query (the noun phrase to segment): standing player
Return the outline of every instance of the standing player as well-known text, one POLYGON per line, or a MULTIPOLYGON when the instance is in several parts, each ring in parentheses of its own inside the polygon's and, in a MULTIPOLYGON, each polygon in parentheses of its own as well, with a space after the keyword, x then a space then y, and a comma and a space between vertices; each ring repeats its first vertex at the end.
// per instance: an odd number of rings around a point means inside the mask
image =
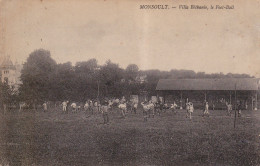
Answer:
POLYGON ((242 111, 242 101, 239 101, 238 106, 238 117, 241 117, 242 111))
POLYGON ((122 117, 125 118, 126 112, 127 110, 126 103, 120 103, 118 106, 118 107, 121 111, 122 117))
POLYGON ((230 103, 229 105, 227 101, 226 103, 227 109, 227 115, 230 116, 231 116, 232 106, 230 103))
POLYGON ((93 116, 94 112, 93 106, 94 108, 93 101, 91 99, 89 102, 89 110, 92 114, 93 116))
POLYGON ((187 113, 186 114, 186 118, 190 117, 188 118, 191 119, 192 119, 192 114, 194 110, 193 104, 191 102, 187 102, 186 105, 186 109, 187 113))
POLYGON ((47 110, 47 103, 45 101, 43 104, 43 111, 46 112, 47 110))
POLYGON ((84 106, 84 110, 86 114, 89 109, 89 104, 87 100, 84 106))
POLYGON ((152 101, 150 100, 147 106, 148 106, 149 110, 149 119, 151 114, 154 119, 155 112, 155 108, 153 107, 155 107, 152 101))
POLYGON ((176 105, 175 100, 173 104, 171 104, 170 110, 171 108, 172 112, 174 112, 175 115, 177 112, 177 103, 176 105))
POLYGON ((108 113, 109 105, 107 101, 105 101, 103 106, 101 106, 101 111, 103 116, 104 122, 104 124, 108 124, 109 122, 109 117, 108 113))
POLYGON ((126 101, 125 97, 123 96, 121 100, 121 103, 125 103, 126 101))
POLYGON ((99 108, 99 106, 98 101, 94 101, 94 102, 93 106, 94 104, 93 109, 94 114, 96 114, 98 112, 99 108))
POLYGON ((138 106, 137 102, 134 102, 133 105, 133 110, 136 115, 137 108, 138 106))
POLYGON ((71 105, 72 109, 72 112, 75 113, 76 113, 77 106, 75 102, 74 101, 71 105))
POLYGON ((63 101, 62 104, 62 109, 64 113, 67 113, 67 103, 68 105, 69 101, 63 101))
POLYGON ((203 116, 206 116, 204 115, 209 116, 209 106, 208 102, 205 101, 204 109, 203 116))
POLYGON ((149 107, 147 106, 147 102, 145 101, 146 102, 142 102, 141 104, 143 107, 143 112, 144 122, 147 122, 148 118, 149 107))

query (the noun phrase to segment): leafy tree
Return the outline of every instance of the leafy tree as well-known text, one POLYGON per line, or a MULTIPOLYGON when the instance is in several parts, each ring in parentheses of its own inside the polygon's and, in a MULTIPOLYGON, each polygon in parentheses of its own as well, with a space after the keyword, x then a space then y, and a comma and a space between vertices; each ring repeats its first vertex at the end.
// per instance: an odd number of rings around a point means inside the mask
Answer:
POLYGON ((129 64, 125 70, 126 76, 127 81, 128 80, 132 80, 131 81, 135 80, 135 79, 137 76, 139 71, 139 67, 135 64, 130 64, 130 66, 129 64))
POLYGON ((77 62, 75 66, 75 71, 80 72, 87 73, 87 74, 91 73, 95 73, 94 72, 98 67, 98 63, 96 59, 89 59, 91 60, 81 62, 77 62))
POLYGON ((123 77, 123 69, 118 66, 120 65, 110 62, 112 61, 108 60, 105 65, 101 66, 100 73, 99 71, 99 76, 101 80, 101 88, 103 95, 110 96, 118 96, 119 94, 119 93, 116 88, 118 88, 119 87, 115 84, 118 82, 120 82, 123 77))
POLYGON ((4 106, 4 109, 6 109, 11 106, 16 104, 17 98, 17 90, 12 86, 10 86, 6 83, 4 83, 0 82, 0 106, 4 106))
POLYGON ((51 97, 53 93, 52 93, 54 82, 52 81, 53 75, 53 73, 55 73, 57 65, 55 61, 52 59, 49 51, 42 49, 38 49, 31 53, 27 59, 27 63, 24 63, 23 68, 21 72, 21 77, 22 84, 20 88, 20 93, 24 101, 25 101, 30 104, 34 104, 44 101, 42 100, 47 100, 51 97))
POLYGON ((201 78, 227 78, 231 77, 242 78, 250 78, 251 76, 244 74, 237 74, 227 73, 229 74, 217 73, 209 74, 202 72, 195 72, 191 70, 178 70, 174 69, 169 71, 151 70, 139 70, 138 66, 134 64, 129 64, 125 70, 119 67, 119 64, 114 63, 109 60, 103 65, 99 65, 96 59, 91 59, 87 61, 77 62, 74 67, 70 62, 58 64, 51 58, 50 52, 46 50, 40 49, 31 53, 28 58, 27 61, 23 66, 21 78, 23 83, 19 90, 21 99, 29 104, 42 102, 44 100, 59 101, 63 100, 78 101, 84 101, 89 98, 96 98, 99 93, 99 97, 117 97, 128 96, 134 94, 140 95, 145 93, 149 95, 157 95, 155 90, 159 79, 171 79, 190 78, 194 79, 201 78), (145 82, 140 81, 145 77, 145 82), (141 78, 139 82, 136 78, 141 78))

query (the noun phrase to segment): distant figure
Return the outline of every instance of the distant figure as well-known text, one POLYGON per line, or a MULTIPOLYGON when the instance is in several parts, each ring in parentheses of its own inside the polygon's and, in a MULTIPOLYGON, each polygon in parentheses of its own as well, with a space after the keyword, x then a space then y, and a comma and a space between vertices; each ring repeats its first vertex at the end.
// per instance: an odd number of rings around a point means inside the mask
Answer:
POLYGON ((151 114, 154 119, 155 111, 155 107, 153 103, 151 102, 153 101, 149 101, 148 105, 147 105, 149 109, 149 118, 151 114))
POLYGON ((207 115, 205 116, 209 116, 209 106, 208 102, 205 102, 204 110, 203 115, 203 116, 207 115))
POLYGON ((89 108, 89 104, 87 100, 84 106, 84 111, 87 112, 89 108))
POLYGON ((162 108, 165 113, 166 111, 166 110, 170 109, 170 105, 169 107, 167 103, 163 104, 163 107, 162 108))
POLYGON ((125 103, 126 101, 125 97, 123 96, 121 100, 121 103, 125 103))
POLYGON ((176 114, 177 112, 177 104, 174 102, 175 103, 171 104, 170 108, 172 111, 173 112, 176 114))
POLYGON ((192 114, 194 110, 193 103, 192 102, 188 102, 187 104, 186 102, 186 112, 187 110, 186 118, 190 117, 188 118, 191 119, 192 119, 192 114))
POLYGON ((232 106, 232 105, 227 102, 226 101, 227 111, 227 115, 230 116, 231 116, 232 106))
POLYGON ((89 102, 89 110, 92 114, 93 116, 94 112, 94 110, 93 107, 94 109, 94 105, 91 99, 89 102))
POLYGON ((114 103, 119 104, 120 100, 119 99, 115 99, 114 102, 114 103))
POLYGON ((93 105, 94 105, 93 109, 94 107, 93 111, 95 115, 99 110, 99 106, 98 101, 95 101, 93 105))
POLYGON ((141 103, 141 104, 143 108, 143 112, 144 122, 147 122, 148 118, 149 107, 148 106, 146 101, 144 102, 141 103))
POLYGON ((240 101, 238 105, 238 117, 241 117, 242 111, 242 101, 240 101))
POLYGON ((67 111, 67 104, 70 102, 68 101, 63 101, 62 104, 62 109, 65 114, 67 111))
POLYGON ((134 103, 133 108, 135 114, 136 114, 138 106, 138 103, 134 103))
POLYGON ((190 103, 188 102, 185 103, 186 107, 187 112, 188 111, 190 107, 190 103))
POLYGON ((118 108, 121 110, 122 116, 124 119, 126 114, 127 108, 126 103, 122 103, 118 105, 118 108))
POLYGON ((105 104, 101 106, 101 111, 103 116, 104 122, 104 124, 108 124, 109 122, 109 115, 108 114, 109 104, 106 100, 104 103, 105 104))
POLYGON ((161 111, 160 110, 160 101, 157 101, 155 104, 155 112, 160 116, 161 111))
POLYGON ((81 110, 81 106, 77 106, 76 109, 77 113, 78 112, 81 110))
POLYGON ((136 114, 137 109, 138 105, 136 102, 132 101, 130 105, 131 105, 131 112, 134 112, 136 114))
POLYGON ((43 104, 43 111, 46 112, 47 110, 47 103, 45 101, 43 104))
POLYGON ((75 102, 74 101, 71 105, 72 109, 72 112, 75 113, 76 113, 77 106, 75 102))
POLYGON ((25 102, 21 102, 20 104, 19 102, 19 108, 20 106, 19 112, 25 108, 28 107, 26 103, 25 102))

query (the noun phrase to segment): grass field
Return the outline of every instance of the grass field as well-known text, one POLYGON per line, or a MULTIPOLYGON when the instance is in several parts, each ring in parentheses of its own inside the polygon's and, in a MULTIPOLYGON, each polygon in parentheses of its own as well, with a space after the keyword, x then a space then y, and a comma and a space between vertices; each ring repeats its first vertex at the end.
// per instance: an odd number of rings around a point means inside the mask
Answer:
POLYGON ((185 110, 180 110, 176 115, 169 111, 153 118, 148 119, 148 122, 143 122, 141 110, 136 114, 127 114, 126 119, 122 119, 120 115, 117 111, 110 113, 110 125, 102 125, 103 120, 101 114, 91 116, 87 118, 84 112, 64 114, 59 111, 50 110, 46 112, 28 110, 20 113, 14 111, 0 114, 0 165, 44 165, 48 166, 53 165, 260 165, 260 149, 259 145, 260 137, 260 113, 256 111, 244 111, 242 117, 237 119, 236 129, 233 128, 234 117, 227 117, 225 111, 211 111, 210 117, 201 117, 202 111, 196 109, 192 120, 185 118, 185 110))

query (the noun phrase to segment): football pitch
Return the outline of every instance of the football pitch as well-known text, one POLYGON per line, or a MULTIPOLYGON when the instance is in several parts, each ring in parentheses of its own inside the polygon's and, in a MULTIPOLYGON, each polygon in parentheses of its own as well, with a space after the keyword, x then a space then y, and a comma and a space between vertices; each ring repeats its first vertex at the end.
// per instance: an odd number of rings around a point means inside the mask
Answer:
POLYGON ((185 117, 185 110, 178 110, 177 115, 170 111, 163 112, 160 117, 157 115, 153 118, 149 118, 147 122, 143 121, 142 109, 138 109, 137 115, 129 112, 124 120, 121 116, 119 110, 115 110, 109 114, 110 121, 109 125, 104 125, 101 113, 93 115, 83 112, 63 114, 60 110, 48 110, 47 112, 27 110, 21 112, 15 111, 0 114, 0 165, 78 165, 168 165, 260 165, 260 112, 256 111, 243 111, 242 117, 237 118, 235 130, 234 128, 234 111, 231 117, 226 115, 226 111, 222 110, 210 111, 210 117, 202 117, 202 111, 196 109, 191 120, 185 117))

